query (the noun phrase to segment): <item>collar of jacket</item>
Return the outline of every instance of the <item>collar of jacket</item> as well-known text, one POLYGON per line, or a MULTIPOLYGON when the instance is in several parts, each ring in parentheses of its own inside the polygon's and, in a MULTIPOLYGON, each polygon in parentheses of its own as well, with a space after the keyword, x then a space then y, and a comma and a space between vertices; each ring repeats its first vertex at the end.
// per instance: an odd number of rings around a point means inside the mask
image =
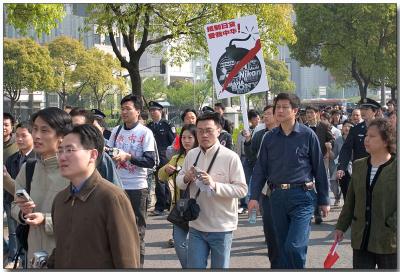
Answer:
POLYGON ((16 143, 16 138, 15 133, 12 133, 10 139, 7 141, 3 143, 4 148, 6 148, 11 145, 15 143, 16 143))
POLYGON ((199 147, 202 152, 204 155, 205 156, 209 156, 210 153, 211 157, 216 151, 220 145, 221 145, 219 140, 217 139, 216 143, 211 147, 206 150, 205 150, 201 147, 199 147))
POLYGON ((79 199, 83 202, 85 202, 97 186, 98 182, 101 178, 101 177, 99 173, 96 168, 91 176, 87 179, 85 183, 78 193, 74 195, 71 190, 72 185, 70 184, 68 192, 63 202, 67 202, 74 196, 79 199))
MULTIPOLYGON (((294 132, 299 133, 300 131, 300 126, 298 122, 296 121, 295 120, 295 124, 294 124, 292 132, 294 132)), ((286 135, 285 134, 280 124, 279 127, 279 131, 282 135, 286 135)))
POLYGON ((58 168, 58 161, 57 156, 54 156, 44 159, 40 156, 38 157, 41 159, 37 160, 46 168, 58 168))

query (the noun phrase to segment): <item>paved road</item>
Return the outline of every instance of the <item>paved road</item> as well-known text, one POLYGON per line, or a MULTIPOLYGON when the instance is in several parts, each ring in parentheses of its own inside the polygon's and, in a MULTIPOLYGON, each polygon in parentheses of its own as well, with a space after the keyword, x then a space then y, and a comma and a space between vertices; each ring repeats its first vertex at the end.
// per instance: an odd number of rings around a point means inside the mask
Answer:
MULTIPOLYGON (((261 217, 258 217, 256 225, 252 225, 247 222, 247 216, 239 216, 239 224, 238 228, 234 233, 234 238, 232 246, 230 268, 270 268, 270 264, 267 255, 267 250, 263 234, 261 217)), ((148 216, 148 226, 145 239, 146 243, 146 254, 144 268, 181 268, 173 248, 168 248, 167 243, 168 239, 172 238, 172 225, 166 220, 166 216, 158 217, 148 216)), ((312 223, 312 230, 310 238, 306 268, 323 268, 323 263, 333 241, 332 234, 333 229, 339 215, 341 207, 332 207, 331 213, 320 226, 312 223)), ((352 251, 349 238, 350 230, 345 235, 346 239, 338 246, 338 251, 340 258, 334 266, 334 268, 352 268, 352 251)))

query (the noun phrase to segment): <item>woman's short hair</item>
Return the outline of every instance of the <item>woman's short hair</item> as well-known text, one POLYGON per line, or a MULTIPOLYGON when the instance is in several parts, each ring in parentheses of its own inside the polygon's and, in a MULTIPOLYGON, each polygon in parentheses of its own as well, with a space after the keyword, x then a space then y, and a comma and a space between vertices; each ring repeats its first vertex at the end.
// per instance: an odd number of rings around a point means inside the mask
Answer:
POLYGON ((71 131, 73 127, 72 123, 72 119, 70 115, 64 111, 56 107, 48 107, 37 112, 32 115, 31 121, 32 125, 38 117, 39 117, 45 121, 50 127, 56 131, 56 135, 59 136, 64 136, 71 131))
POLYGON ((393 128, 389 120, 385 118, 377 118, 373 120, 372 120, 368 128, 370 128, 374 125, 378 130, 380 135, 383 141, 387 143, 387 148, 389 152, 390 153, 394 153, 396 149, 396 144, 395 133, 393 128))

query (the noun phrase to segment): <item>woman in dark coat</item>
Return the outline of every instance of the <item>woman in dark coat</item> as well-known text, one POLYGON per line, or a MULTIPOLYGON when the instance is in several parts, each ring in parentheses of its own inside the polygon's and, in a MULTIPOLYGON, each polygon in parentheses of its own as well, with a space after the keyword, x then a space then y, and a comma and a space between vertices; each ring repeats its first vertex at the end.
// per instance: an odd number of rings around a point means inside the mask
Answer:
POLYGON ((370 156, 355 161, 353 165, 353 172, 345 202, 337 223, 334 235, 336 241, 341 241, 346 230, 351 226, 351 245, 353 249, 353 268, 358 269, 373 269, 377 266, 384 269, 395 269, 397 266, 397 247, 396 243, 397 231, 397 176, 396 167, 397 161, 393 152, 395 143, 393 130, 388 120, 379 118, 371 122, 364 141, 365 147, 370 156))

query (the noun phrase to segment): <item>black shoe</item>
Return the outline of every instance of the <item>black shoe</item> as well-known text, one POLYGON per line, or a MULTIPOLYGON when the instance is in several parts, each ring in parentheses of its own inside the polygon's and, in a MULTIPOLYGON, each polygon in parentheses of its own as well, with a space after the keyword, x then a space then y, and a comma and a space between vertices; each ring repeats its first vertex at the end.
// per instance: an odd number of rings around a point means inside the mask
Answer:
POLYGON ((319 225, 323 222, 322 217, 318 216, 316 216, 315 219, 315 224, 319 225))
POLYGON ((174 248, 174 240, 173 239, 169 239, 168 244, 168 245, 170 248, 174 248))

